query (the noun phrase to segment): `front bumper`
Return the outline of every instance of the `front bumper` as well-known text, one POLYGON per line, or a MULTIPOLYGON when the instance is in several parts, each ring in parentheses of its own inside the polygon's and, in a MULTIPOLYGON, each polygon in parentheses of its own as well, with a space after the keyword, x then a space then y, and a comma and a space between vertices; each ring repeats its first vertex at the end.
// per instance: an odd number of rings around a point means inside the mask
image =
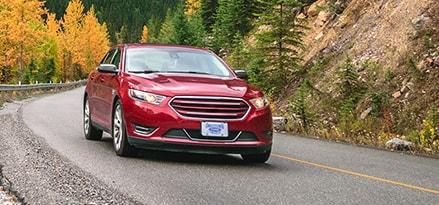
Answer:
POLYGON ((171 142, 159 141, 144 139, 137 138, 133 137, 128 137, 128 142, 132 145, 138 148, 150 149, 154 149, 166 151, 181 152, 195 153, 204 154, 259 154, 264 153, 271 150, 272 144, 247 145, 247 146, 228 144, 217 145, 209 144, 187 144, 171 142))

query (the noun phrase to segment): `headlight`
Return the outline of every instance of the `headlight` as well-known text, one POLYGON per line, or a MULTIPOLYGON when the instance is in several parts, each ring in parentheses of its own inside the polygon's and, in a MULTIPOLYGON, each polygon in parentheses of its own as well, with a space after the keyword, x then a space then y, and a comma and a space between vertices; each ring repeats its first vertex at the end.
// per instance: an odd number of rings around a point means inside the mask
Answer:
POLYGON ((131 89, 129 89, 129 95, 134 99, 143 101, 151 104, 158 105, 162 103, 166 98, 166 96, 164 96, 152 93, 142 91, 131 89))
POLYGON ((264 96, 256 98, 250 100, 251 103, 258 109, 262 109, 268 106, 269 104, 267 98, 264 96))

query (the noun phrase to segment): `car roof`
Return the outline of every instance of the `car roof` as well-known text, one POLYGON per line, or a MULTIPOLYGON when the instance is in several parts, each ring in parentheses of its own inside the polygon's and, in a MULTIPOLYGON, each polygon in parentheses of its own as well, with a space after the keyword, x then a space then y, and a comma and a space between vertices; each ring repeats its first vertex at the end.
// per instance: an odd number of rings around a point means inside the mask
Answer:
POLYGON ((126 44, 120 44, 113 46, 113 48, 117 47, 134 48, 171 48, 182 49, 197 50, 213 52, 211 50, 194 46, 179 45, 169 44, 150 44, 132 43, 128 43, 126 44))

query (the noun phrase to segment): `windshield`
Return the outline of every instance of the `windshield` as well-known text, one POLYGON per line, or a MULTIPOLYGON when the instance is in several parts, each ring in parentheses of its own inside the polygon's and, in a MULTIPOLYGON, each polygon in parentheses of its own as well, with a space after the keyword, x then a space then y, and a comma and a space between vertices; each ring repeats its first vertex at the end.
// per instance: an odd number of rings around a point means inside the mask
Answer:
POLYGON ((126 55, 126 71, 134 73, 152 73, 156 72, 171 73, 191 73, 213 75, 223 77, 231 77, 232 75, 227 67, 214 55, 206 51, 172 48, 128 48, 126 55))

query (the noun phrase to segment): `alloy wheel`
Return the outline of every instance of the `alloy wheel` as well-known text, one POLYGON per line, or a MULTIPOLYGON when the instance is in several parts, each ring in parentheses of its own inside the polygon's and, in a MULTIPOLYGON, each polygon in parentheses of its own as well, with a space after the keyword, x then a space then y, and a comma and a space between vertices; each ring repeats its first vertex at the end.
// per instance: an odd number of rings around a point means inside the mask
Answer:
POLYGON ((123 122, 121 106, 120 104, 117 104, 115 108, 114 114, 113 127, 113 143, 114 141, 115 150, 120 150, 122 145, 123 129, 123 122))

